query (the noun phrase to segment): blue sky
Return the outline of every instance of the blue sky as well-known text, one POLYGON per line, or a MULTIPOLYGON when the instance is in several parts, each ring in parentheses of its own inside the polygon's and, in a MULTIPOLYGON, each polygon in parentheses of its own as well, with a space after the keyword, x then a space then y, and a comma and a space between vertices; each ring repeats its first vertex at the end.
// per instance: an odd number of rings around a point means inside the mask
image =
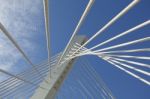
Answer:
MULTIPOLYGON (((64 48, 64 44, 65 46, 69 40, 70 35, 71 36, 74 29, 85 7, 88 2, 88 0, 82 1, 84 0, 66 0, 64 1, 56 0, 51 2, 51 16, 52 24, 51 22, 52 30, 52 52, 55 53, 59 52, 60 50, 64 48)), ((100 59, 95 56, 88 56, 88 58, 92 64, 104 80, 108 86, 112 91, 116 97, 118 99, 149 99, 150 97, 149 93, 150 91, 150 87, 144 84, 138 80, 130 76, 129 76, 125 73, 114 67, 108 63, 100 59)), ((131 2, 132 0, 99 0, 95 0, 95 2, 90 12, 87 17, 78 34, 82 34, 87 36, 88 38, 90 37, 95 33, 112 18, 131 2)), ((150 19, 149 7, 150 1, 148 0, 143 0, 133 8, 116 22, 108 29, 99 36, 92 42, 88 45, 86 46, 89 48, 107 39, 112 37, 141 23, 150 19)), ((144 37, 149 36, 149 26, 147 26, 134 32, 115 41, 102 47, 107 46, 137 39, 144 37)), ((145 43, 141 45, 131 46, 129 46, 124 49, 135 48, 149 47, 149 43, 145 43)), ((150 55, 149 53, 141 53, 145 55, 150 55)), ((149 76, 147 79, 150 80, 149 76)), ((149 61, 146 63, 150 63, 149 61)))
MULTIPOLYGON (((8 30, 18 42, 27 54, 32 61, 36 64, 47 58, 46 45, 44 26, 43 7, 42 0, 35 0, 33 4, 31 0, 0 0, 0 21, 5 25, 8 30)), ((52 56, 64 49, 71 36, 74 29, 88 2, 88 0, 50 0, 50 18, 51 42, 51 46, 52 56)), ((101 76, 116 97, 118 99, 150 99, 150 87, 145 84, 114 67, 108 63, 95 56, 87 56, 87 58, 101 76)), ((81 35, 86 35, 88 39, 112 18, 131 2, 133 0, 96 0, 92 8, 80 30, 78 34, 81 35)), ((138 4, 116 22, 104 32, 89 44, 86 46, 89 48, 101 42, 135 26, 141 23, 150 19, 150 15, 149 11, 150 7, 150 0, 140 0, 142 1, 138 4)), ((31 65, 28 65, 17 51, 11 44, 9 41, 5 42, 7 39, 4 35, 0 35, 0 45, 3 47, 0 47, 0 62, 1 68, 5 69, 14 73, 20 72, 24 69, 29 67, 31 65), (12 56, 9 58, 10 54, 12 56)), ((104 47, 132 40, 138 39, 143 37, 150 36, 149 31, 150 33, 150 26, 145 26, 147 27, 142 28, 109 44, 104 47)), ((139 48, 150 47, 149 43, 142 43, 142 47, 141 44, 134 46, 126 47, 125 49, 139 48)), ((150 55, 150 53, 141 53, 145 55, 150 55)), ((149 60, 146 62, 150 64, 149 60)), ((149 77, 146 78, 150 81, 149 77)))

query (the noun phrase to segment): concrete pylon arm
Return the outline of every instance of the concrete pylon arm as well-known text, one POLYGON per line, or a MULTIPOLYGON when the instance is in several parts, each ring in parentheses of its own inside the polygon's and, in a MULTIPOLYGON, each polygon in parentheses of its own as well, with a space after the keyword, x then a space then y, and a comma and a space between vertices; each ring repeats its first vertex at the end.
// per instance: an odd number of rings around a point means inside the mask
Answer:
MULTIPOLYGON (((55 69, 51 72, 52 74, 52 76, 50 80, 49 77, 49 73, 48 76, 47 75, 46 80, 49 80, 48 83, 44 81, 39 85, 44 87, 48 90, 46 90, 39 88, 38 88, 30 99, 54 99, 54 98, 57 93, 63 82, 67 76, 67 75, 71 69, 75 60, 76 59, 71 59, 73 60, 70 60, 61 65, 60 68, 55 67, 57 68, 55 69)), ((77 43, 82 44, 84 43, 86 39, 85 36, 76 36, 74 40, 70 43, 69 48, 70 46, 69 50, 73 45, 73 44, 77 43)))

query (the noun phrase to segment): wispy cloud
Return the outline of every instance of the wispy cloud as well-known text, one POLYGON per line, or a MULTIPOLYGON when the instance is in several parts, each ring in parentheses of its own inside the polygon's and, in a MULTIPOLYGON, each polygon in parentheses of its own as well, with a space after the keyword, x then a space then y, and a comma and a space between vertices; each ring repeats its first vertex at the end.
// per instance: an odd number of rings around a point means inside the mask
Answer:
MULTIPOLYGON (((17 41, 25 51, 27 53, 31 53, 37 46, 36 42, 33 40, 36 35, 38 35, 38 28, 39 28, 42 21, 42 19, 41 15, 43 14, 42 9, 42 0, 0 0, 0 22, 4 25, 17 41)), ((15 48, 1 32, 0 30, 0 68, 6 69, 7 70, 17 63, 21 58, 22 57, 15 48)))

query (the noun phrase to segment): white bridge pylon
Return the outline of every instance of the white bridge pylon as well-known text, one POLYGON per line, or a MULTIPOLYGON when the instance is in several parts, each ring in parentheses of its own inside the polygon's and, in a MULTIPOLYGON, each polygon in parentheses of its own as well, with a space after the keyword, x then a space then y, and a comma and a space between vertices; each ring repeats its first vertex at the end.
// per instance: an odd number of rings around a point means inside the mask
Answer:
MULTIPOLYGON (((31 98, 32 99, 38 99, 36 98, 43 99, 54 99, 60 87, 67 76, 67 75, 71 69, 73 65, 74 59, 70 59, 72 60, 67 61, 64 63, 60 65, 57 65, 57 63, 54 69, 53 67, 53 70, 51 72, 51 77, 49 80, 49 75, 44 79, 49 82, 50 83, 48 83, 44 81, 39 85, 45 88, 47 88, 47 90, 46 90, 39 88, 37 89, 31 98)), ((73 47, 74 43, 84 44, 83 43, 85 42, 86 38, 83 36, 76 36, 74 40, 73 39, 71 43, 70 43, 68 51, 73 47)))

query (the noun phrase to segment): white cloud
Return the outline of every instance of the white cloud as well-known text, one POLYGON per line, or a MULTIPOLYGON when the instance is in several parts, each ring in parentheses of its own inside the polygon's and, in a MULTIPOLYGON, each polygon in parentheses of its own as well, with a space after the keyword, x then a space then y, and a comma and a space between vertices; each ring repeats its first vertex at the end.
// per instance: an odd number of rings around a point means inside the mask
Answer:
MULTIPOLYGON (((0 0, 0 21, 8 30, 11 34, 16 39, 23 49, 25 49, 26 53, 30 53, 31 52, 37 47, 36 42, 35 43, 32 39, 38 34, 38 29, 35 27, 39 27, 42 21, 40 20, 43 20, 41 16, 43 14, 42 7, 42 0, 0 0)), ((11 68, 11 66, 15 65, 21 58, 22 57, 14 47, 2 33, 0 31, 0 68, 7 69, 11 68)))

